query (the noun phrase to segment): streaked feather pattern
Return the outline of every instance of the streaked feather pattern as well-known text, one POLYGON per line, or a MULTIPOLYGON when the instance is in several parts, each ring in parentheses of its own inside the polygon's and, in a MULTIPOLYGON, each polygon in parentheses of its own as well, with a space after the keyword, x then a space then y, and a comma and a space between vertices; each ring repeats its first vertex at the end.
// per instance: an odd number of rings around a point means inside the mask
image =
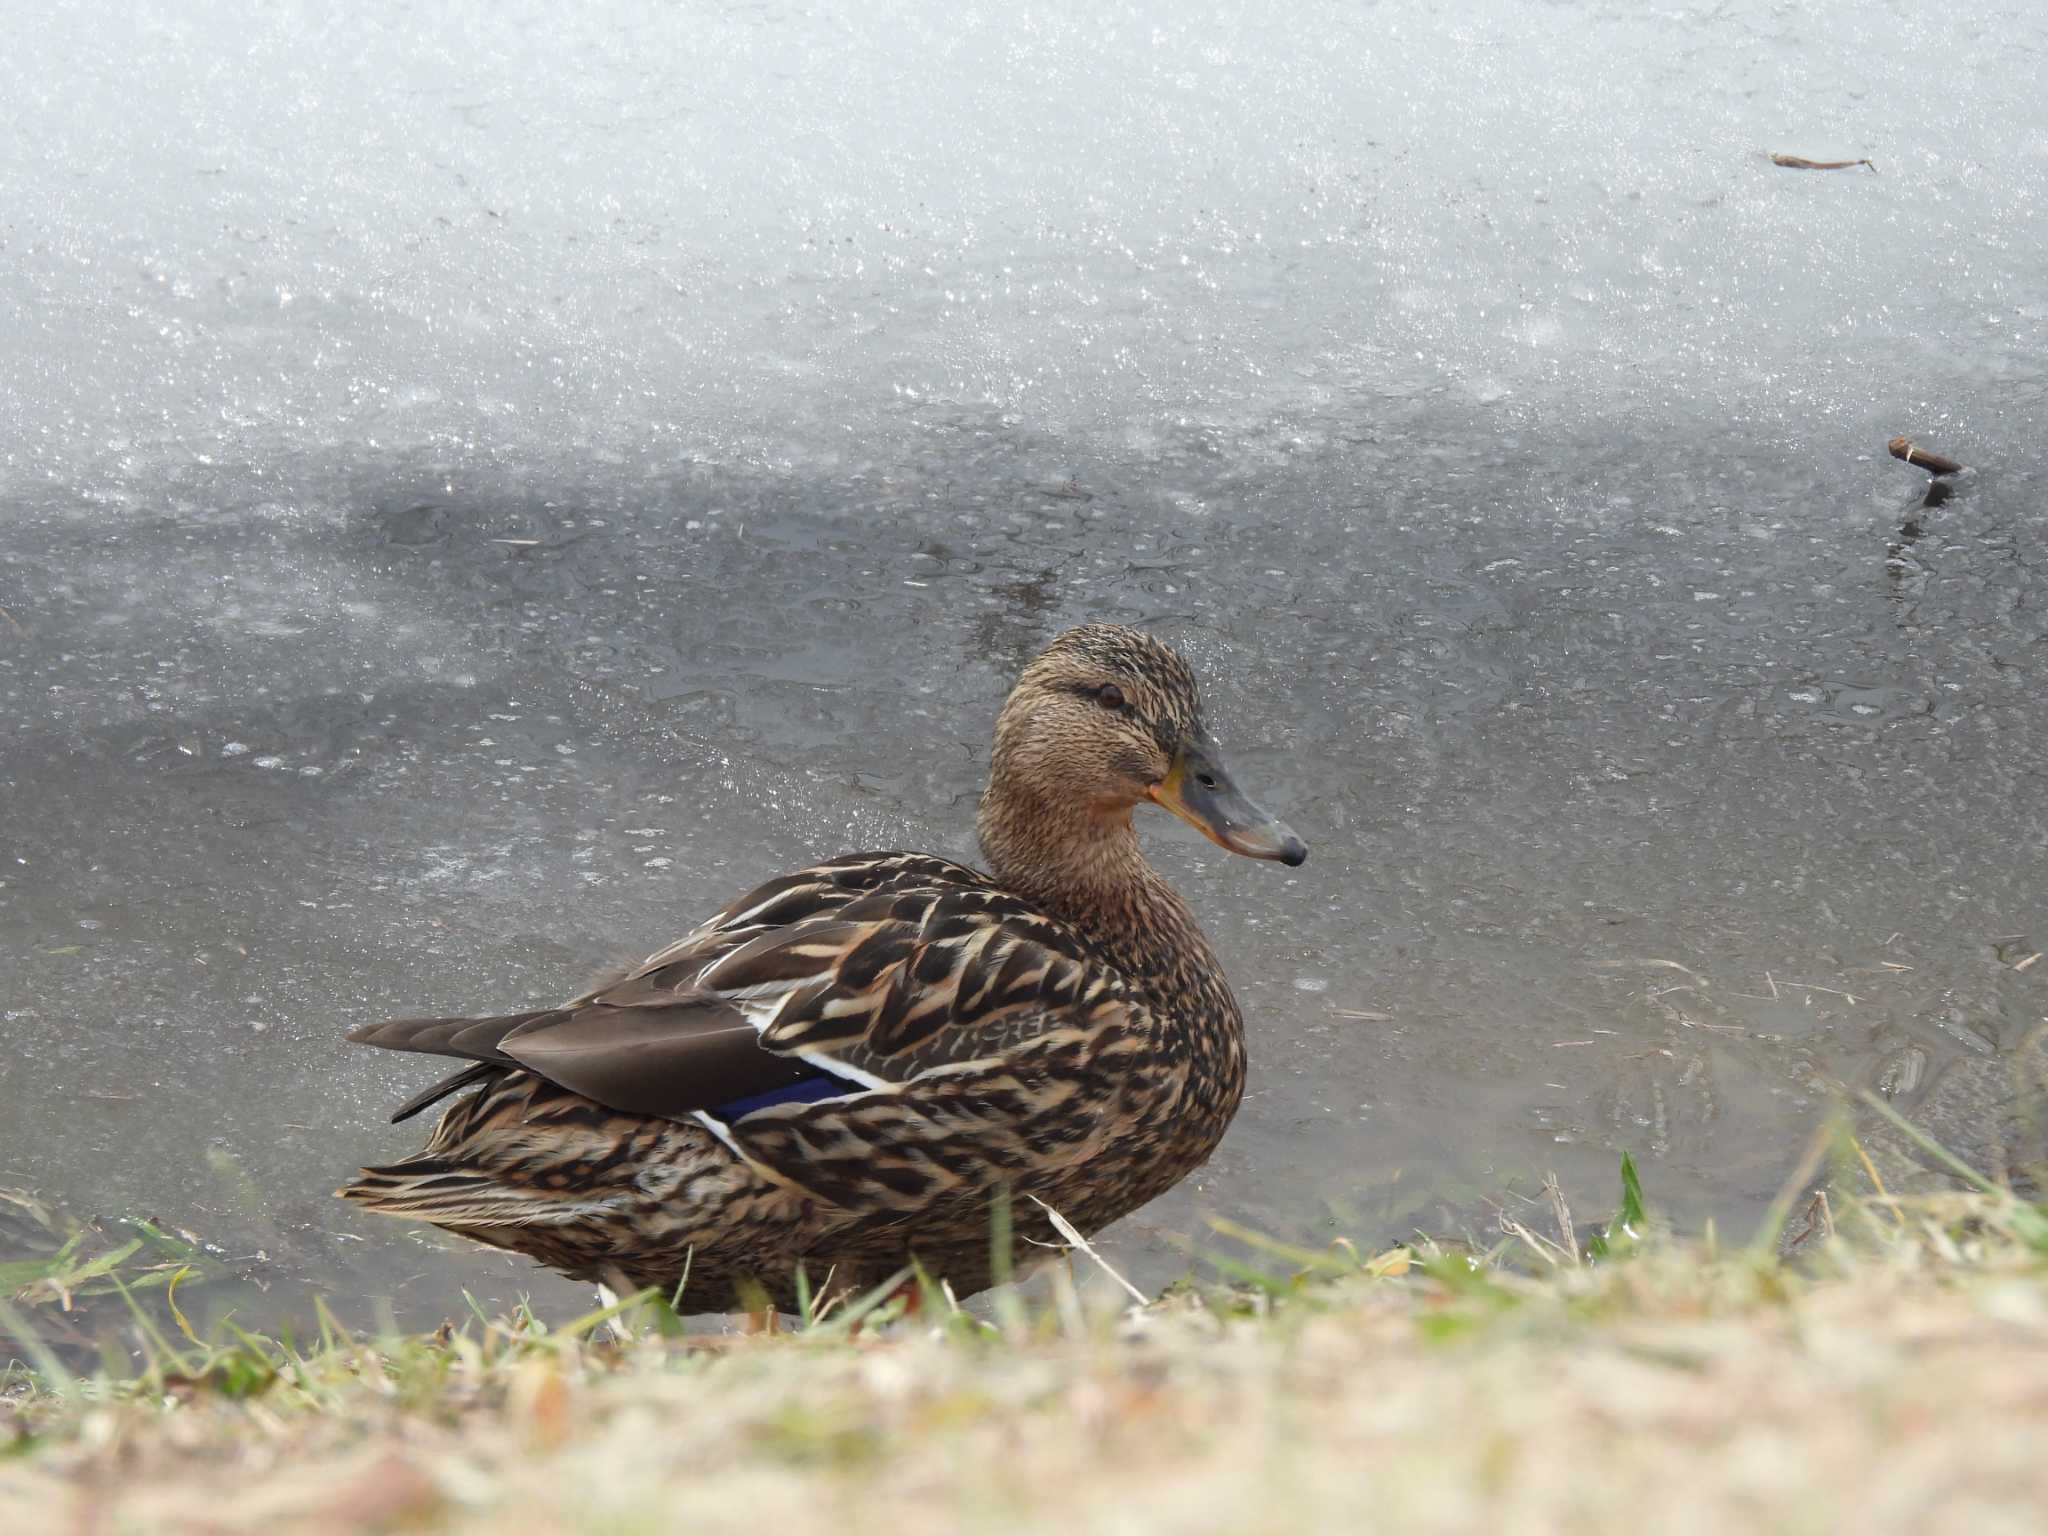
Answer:
MULTIPOLYGON (((1090 1232, 1166 1190, 1207 1156, 1238 1105, 1244 1078, 1241 1019, 1214 956, 1179 899, 1140 858, 1133 838, 1101 890, 1061 891, 1058 873, 999 881, 950 860, 907 851, 849 855, 764 883, 622 976, 555 1007, 482 1019, 402 1019, 354 1031, 356 1041, 459 1058, 470 1065, 407 1102, 397 1119, 459 1093, 418 1155, 365 1172, 341 1194, 377 1211, 423 1220, 536 1258, 577 1277, 673 1289, 687 1271, 686 1309, 727 1307, 744 1283, 790 1305, 798 1267, 841 1288, 870 1284, 914 1256, 965 1295, 990 1279, 990 1200, 1010 1192, 1020 1259, 1054 1236, 1025 1195, 1035 1195, 1090 1232)), ((1166 704, 1192 712, 1192 682, 1159 691, 1166 704)))

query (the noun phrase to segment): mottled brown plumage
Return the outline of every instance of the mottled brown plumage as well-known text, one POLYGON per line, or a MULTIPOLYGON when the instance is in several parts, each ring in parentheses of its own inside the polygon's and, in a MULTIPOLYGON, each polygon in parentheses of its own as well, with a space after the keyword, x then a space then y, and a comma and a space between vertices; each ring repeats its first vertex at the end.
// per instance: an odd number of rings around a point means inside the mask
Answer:
POLYGON ((467 1059, 472 1064, 408 1102, 398 1119, 462 1090, 418 1156, 364 1173, 344 1197, 534 1257, 572 1276, 679 1292, 684 1310, 724 1309, 748 1293, 792 1306, 800 1267, 814 1292, 868 1287, 914 1260, 965 1296, 991 1281, 991 1204, 1006 1191, 1016 1222, 1015 1264, 1055 1239, 1034 1196, 1088 1234, 1158 1196, 1208 1157, 1237 1109, 1245 1076, 1243 1022, 1216 957, 1185 904, 1141 855, 1131 811, 1151 798, 1241 854, 1300 864, 1302 844, 1233 789, 1202 727, 1194 676, 1174 651, 1131 629, 1094 624, 1065 633, 1028 666, 1000 712, 978 827, 989 873, 916 852, 853 854, 764 884, 622 977, 555 1008, 482 1019, 401 1020, 357 1030, 352 1040, 467 1059))

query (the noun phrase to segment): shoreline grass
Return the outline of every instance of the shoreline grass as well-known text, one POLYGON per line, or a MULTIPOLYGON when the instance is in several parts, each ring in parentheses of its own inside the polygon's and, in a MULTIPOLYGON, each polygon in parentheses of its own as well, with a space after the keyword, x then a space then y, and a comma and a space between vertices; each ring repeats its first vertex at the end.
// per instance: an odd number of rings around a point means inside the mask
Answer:
POLYGON ((0 1527, 13 1532, 305 1531, 748 1532, 1290 1532, 1384 1527, 1428 1531, 2038 1531, 2048 1514, 2048 1224, 2041 1207, 1997 1188, 1847 1201, 1793 1257, 1646 1232, 1638 1197, 1602 1234, 1604 1260, 1519 1222, 1488 1255, 1422 1244, 1378 1254, 1288 1248, 1251 1235, 1231 1286, 1184 1290, 1139 1309, 1108 1287, 1090 1295, 1059 1265, 1031 1298, 1003 1291, 986 1317, 963 1312, 929 1284, 920 1316, 889 1322, 895 1303, 877 1296, 781 1334, 692 1337, 639 1298, 552 1330, 527 1314, 379 1340, 349 1335, 323 1311, 316 1339, 190 1338, 135 1307, 150 1364, 132 1377, 15 1371, 0 1407, 0 1527))

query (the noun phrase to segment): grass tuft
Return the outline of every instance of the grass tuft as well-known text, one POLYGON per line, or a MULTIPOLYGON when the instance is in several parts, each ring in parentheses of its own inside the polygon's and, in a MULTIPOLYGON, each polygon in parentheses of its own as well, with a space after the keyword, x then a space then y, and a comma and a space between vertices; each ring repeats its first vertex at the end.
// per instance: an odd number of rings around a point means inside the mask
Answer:
MULTIPOLYGON (((193 1327, 161 1249, 62 1240, 0 1300, 0 1325, 20 1344, 0 1395, 0 1529, 77 1530, 560 1532, 775 1529, 786 1536, 1120 1530, 1176 1532, 1356 1529, 1361 1509, 1393 1529, 1633 1531, 1801 1529, 2033 1529, 2048 1495, 2048 1210, 1992 1182, 1936 1194, 1854 1193, 1838 1178, 1819 1219, 1741 1247, 1676 1237, 1657 1222, 1631 1160, 1622 1161, 1619 1208, 1581 1248, 1563 1194, 1546 1184, 1549 1233, 1504 1217, 1501 1241, 1486 1250, 1422 1239, 1378 1252, 1292 1245, 1225 1220, 1211 1275, 1143 1305, 1121 1305, 1107 1283, 1084 1293, 1067 1267, 989 1298, 988 1321, 915 1266, 850 1299, 806 1277, 801 1313, 787 1332, 691 1334, 659 1295, 632 1294, 552 1328, 523 1305, 497 1317, 478 1306, 429 1335, 351 1332, 322 1304, 309 1337, 193 1327), (83 1369, 41 1331, 93 1285, 122 1306, 135 1359, 83 1369)), ((1852 1143, 1833 1165, 1862 1177, 1852 1143)))

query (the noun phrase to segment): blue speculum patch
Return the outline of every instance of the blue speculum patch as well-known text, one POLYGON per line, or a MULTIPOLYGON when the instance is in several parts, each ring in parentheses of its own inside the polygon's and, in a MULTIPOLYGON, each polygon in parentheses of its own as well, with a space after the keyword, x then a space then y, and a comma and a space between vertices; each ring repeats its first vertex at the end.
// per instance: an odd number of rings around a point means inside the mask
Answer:
POLYGON ((858 1091, 858 1085, 820 1072, 778 1087, 721 1105, 710 1112, 714 1117, 727 1123, 756 1110, 780 1104, 816 1101, 858 1091))

